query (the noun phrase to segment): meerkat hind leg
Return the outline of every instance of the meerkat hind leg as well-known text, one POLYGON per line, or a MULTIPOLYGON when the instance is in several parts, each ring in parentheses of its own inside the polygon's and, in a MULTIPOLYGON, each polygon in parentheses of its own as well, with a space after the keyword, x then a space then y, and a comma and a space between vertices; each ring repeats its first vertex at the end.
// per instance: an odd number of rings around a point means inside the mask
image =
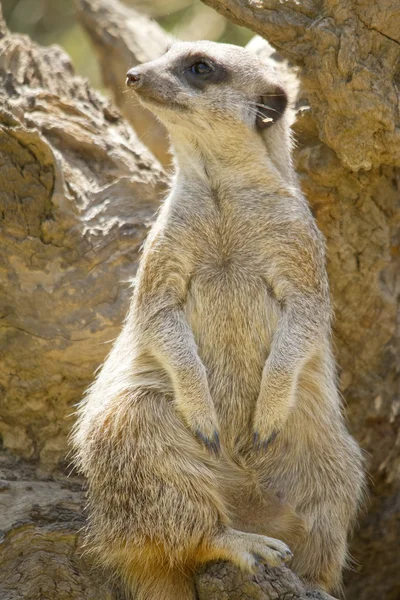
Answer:
POLYGON ((226 560, 231 562, 246 572, 254 573, 261 563, 273 567, 280 566, 285 564, 292 559, 292 553, 286 544, 279 540, 261 535, 238 531, 226 526, 221 526, 215 536, 204 543, 200 557, 200 562, 206 562, 214 560, 226 560))

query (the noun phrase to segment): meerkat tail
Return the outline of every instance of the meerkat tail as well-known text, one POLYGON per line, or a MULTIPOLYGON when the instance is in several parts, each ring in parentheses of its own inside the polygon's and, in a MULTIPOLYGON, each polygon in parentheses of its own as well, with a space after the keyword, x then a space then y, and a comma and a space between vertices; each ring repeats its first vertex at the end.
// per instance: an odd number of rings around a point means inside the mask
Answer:
POLYGON ((154 563, 143 570, 143 563, 135 572, 135 580, 128 583, 128 587, 133 594, 134 600, 196 600, 197 597, 192 573, 177 569, 167 567, 154 563))

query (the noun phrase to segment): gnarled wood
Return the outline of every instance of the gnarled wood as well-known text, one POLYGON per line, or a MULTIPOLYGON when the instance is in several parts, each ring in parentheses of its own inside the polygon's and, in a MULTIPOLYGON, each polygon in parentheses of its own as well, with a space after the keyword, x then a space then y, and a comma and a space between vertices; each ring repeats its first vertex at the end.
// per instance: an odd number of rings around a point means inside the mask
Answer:
POLYGON ((133 99, 132 94, 124 85, 126 73, 129 69, 137 65, 157 58, 163 54, 171 43, 172 39, 156 22, 115 0, 75 0, 78 18, 88 34, 98 57, 104 84, 111 89, 116 103, 126 118, 132 125, 144 143, 163 164, 167 164, 172 160, 168 150, 169 145, 164 127, 154 116, 151 112, 141 106, 138 101, 133 99))
POLYGON ((67 453, 67 435, 73 421, 70 417, 76 403, 108 350, 125 314, 140 247, 163 187, 162 170, 113 107, 89 87, 86 81, 74 76, 68 57, 58 48, 39 48, 26 37, 5 33, 0 40, 0 139, 1 149, 0 206, 2 221, 0 236, 2 285, 0 289, 0 380, 2 395, 0 431, 5 449, 45 465, 56 465, 67 453))

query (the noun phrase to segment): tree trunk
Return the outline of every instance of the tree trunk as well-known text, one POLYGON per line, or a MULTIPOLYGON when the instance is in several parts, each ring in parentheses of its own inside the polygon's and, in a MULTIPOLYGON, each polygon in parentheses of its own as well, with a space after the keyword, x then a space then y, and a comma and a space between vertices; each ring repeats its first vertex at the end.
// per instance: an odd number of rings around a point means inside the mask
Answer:
MULTIPOLYGON (((23 36, 11 35, 0 19, 0 156, 1 272, 7 285, 0 289, 0 390, 3 396, 0 427, 4 446, 0 463, 0 521, 4 536, 0 551, 0 599, 115 600, 123 595, 82 553, 79 531, 84 523, 82 482, 77 476, 67 477, 67 438, 75 405, 116 337, 126 311, 140 247, 165 185, 161 168, 113 108, 84 81, 74 75, 68 58, 58 48, 39 48, 23 36)), ((336 339, 342 387, 353 432, 370 455, 369 466, 374 478, 370 505, 352 548, 358 565, 349 578, 347 598, 361 600, 376 598, 394 600, 399 594, 396 536, 399 461, 398 408, 396 401, 396 266, 399 261, 396 204, 400 199, 395 167, 400 161, 395 145, 399 128, 393 94, 398 47, 392 40, 400 27, 381 22, 379 14, 358 4, 363 24, 348 9, 339 17, 327 6, 324 18, 315 19, 313 5, 272 2, 208 1, 235 19, 268 36, 285 57, 301 65, 305 91, 296 127, 298 172, 328 243, 329 272, 336 310, 336 339)), ((118 103, 126 69, 151 57, 141 35, 144 30, 161 44, 163 33, 155 24, 121 17, 125 10, 114 0, 79 0, 80 16, 95 41, 106 82, 113 88, 118 103)), ((262 570, 256 577, 245 577, 228 564, 208 565, 196 578, 200 600, 228 597, 267 600, 323 598, 307 590, 289 569, 262 570)), ((155 154, 166 160, 165 151, 158 153, 156 137, 143 137, 155 154)), ((137 127, 134 110, 130 114, 124 112, 137 127)))
POLYGON ((84 498, 81 479, 66 476, 68 460, 67 436, 72 425, 74 408, 117 335, 126 312, 136 269, 139 249, 164 189, 164 178, 161 168, 112 106, 74 74, 69 58, 57 47, 39 48, 24 36, 9 34, 0 15, 0 268, 2 284, 0 288, 0 430, 3 446, 0 459, 0 518, 2 534, 0 549, 0 599, 5 600, 92 600, 118 598, 103 573, 97 573, 83 554, 78 532, 82 527, 84 498))

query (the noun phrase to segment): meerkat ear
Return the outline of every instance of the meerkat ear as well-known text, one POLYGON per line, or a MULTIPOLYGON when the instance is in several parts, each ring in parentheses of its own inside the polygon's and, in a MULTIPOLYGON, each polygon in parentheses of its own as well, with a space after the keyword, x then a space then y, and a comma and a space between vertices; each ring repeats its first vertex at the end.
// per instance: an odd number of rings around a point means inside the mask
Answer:
POLYGON ((258 114, 256 120, 256 127, 261 130, 268 128, 281 118, 287 107, 288 103, 288 98, 286 93, 282 88, 278 86, 271 93, 259 97, 257 101, 257 110, 258 114))

